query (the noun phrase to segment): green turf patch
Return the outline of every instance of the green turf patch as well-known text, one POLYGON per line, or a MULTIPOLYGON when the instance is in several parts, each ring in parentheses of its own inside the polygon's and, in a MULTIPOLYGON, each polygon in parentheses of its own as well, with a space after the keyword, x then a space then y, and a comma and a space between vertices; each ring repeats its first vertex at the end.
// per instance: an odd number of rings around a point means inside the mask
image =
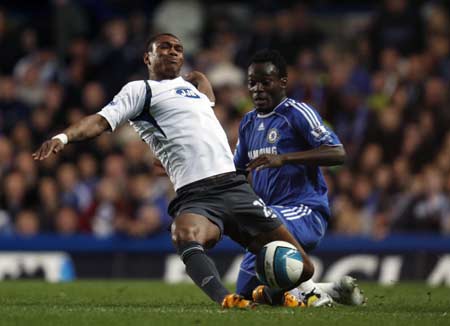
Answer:
POLYGON ((387 287, 366 283, 361 285, 369 299, 366 307, 353 307, 339 306, 331 308, 303 309, 296 309, 261 307, 251 311, 223 310, 210 300, 198 289, 193 285, 168 285, 161 282, 149 281, 96 281, 92 280, 60 284, 51 284, 35 281, 12 281, 0 282, 0 325, 100 325, 215 325, 269 325, 273 326, 286 325, 377 325, 381 326, 394 325, 450 325, 450 288, 430 288, 423 285, 410 283, 387 287))

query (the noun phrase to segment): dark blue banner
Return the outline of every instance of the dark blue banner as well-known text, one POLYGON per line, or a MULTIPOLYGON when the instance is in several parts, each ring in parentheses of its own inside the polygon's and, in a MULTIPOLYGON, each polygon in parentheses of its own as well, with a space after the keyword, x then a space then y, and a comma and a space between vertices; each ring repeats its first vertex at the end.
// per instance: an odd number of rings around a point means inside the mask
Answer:
MULTIPOLYGON (((169 233, 164 233, 145 239, 138 239, 121 236, 102 238, 85 235, 64 236, 58 235, 40 235, 32 237, 20 237, 14 236, 0 237, 0 251, 50 251, 55 250, 73 252, 136 252, 159 253, 175 253, 169 233)), ((420 251, 430 251, 438 253, 450 252, 450 237, 445 237, 434 234, 395 234, 382 239, 376 239, 365 237, 326 236, 313 254, 328 253, 408 253, 420 251)), ((231 240, 225 237, 212 251, 219 252, 236 253, 243 252, 242 248, 231 240)))

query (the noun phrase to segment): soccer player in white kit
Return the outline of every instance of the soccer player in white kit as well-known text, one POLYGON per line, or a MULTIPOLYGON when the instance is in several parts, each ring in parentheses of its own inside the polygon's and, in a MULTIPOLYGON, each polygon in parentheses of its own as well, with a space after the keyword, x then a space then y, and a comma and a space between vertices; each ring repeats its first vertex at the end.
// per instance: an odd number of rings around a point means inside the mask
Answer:
POLYGON ((305 251, 273 213, 252 190, 244 177, 236 175, 233 158, 225 133, 211 108, 214 96, 211 86, 205 76, 198 72, 192 72, 188 79, 198 86, 179 76, 184 59, 182 43, 175 35, 164 33, 152 37, 147 43, 143 59, 149 73, 149 80, 132 81, 126 84, 113 100, 96 114, 89 115, 46 142, 33 154, 34 159, 41 160, 60 151, 70 142, 93 138, 108 130, 114 131, 121 124, 129 122, 140 136, 145 141, 162 164, 171 180, 177 193, 176 198, 170 203, 169 212, 174 219, 171 229, 173 243, 186 266, 186 271, 195 283, 212 299, 226 308, 243 308, 252 307, 253 303, 236 294, 232 294, 223 286, 214 263, 205 253, 205 249, 213 247, 224 233, 253 253, 257 253, 267 243, 278 240, 290 242, 298 248, 305 262, 301 282, 311 279, 314 268, 305 251))

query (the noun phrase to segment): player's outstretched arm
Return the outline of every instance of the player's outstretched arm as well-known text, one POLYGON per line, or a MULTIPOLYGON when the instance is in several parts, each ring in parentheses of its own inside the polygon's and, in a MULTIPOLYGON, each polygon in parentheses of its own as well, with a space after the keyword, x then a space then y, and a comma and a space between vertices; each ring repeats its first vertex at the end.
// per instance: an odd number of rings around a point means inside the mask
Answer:
POLYGON ((66 129, 63 133, 56 136, 51 139, 44 142, 37 151, 32 154, 32 157, 36 160, 42 160, 54 153, 61 151, 68 142, 79 141, 95 137, 99 135, 106 130, 110 128, 109 124, 105 118, 98 114, 94 114, 86 117, 66 129))
POLYGON ((184 78, 188 81, 195 85, 199 91, 206 95, 211 102, 214 103, 215 101, 215 97, 211 83, 209 81, 206 76, 202 73, 198 71, 193 71, 187 74, 186 74, 184 78))
POLYGON ((336 145, 332 146, 328 145, 322 145, 318 147, 307 151, 295 152, 277 155, 275 154, 264 154, 259 156, 248 163, 247 168, 248 171, 253 170, 258 170, 266 168, 272 168, 279 167, 286 164, 300 164, 320 166, 327 166, 340 165, 344 163, 346 155, 344 147, 341 145, 336 145))

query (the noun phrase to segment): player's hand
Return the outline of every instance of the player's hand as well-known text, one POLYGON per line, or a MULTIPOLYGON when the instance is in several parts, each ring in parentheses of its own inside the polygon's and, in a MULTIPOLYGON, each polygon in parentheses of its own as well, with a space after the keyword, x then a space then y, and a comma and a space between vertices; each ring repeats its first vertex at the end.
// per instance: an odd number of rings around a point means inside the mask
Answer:
POLYGON ((165 169, 162 164, 158 159, 154 159, 153 164, 153 171, 154 175, 159 176, 166 176, 167 174, 165 170, 165 169))
POLYGON ((202 73, 198 71, 192 71, 184 76, 185 80, 189 81, 191 83, 196 86, 199 91, 206 95, 211 102, 215 102, 215 97, 211 83, 209 81, 206 76, 202 73))
POLYGON ((247 164, 247 171, 251 171, 254 170, 258 171, 265 168, 273 168, 280 167, 284 164, 283 159, 281 155, 271 154, 263 154, 252 160, 247 164))
POLYGON ((62 141, 58 139, 51 139, 44 142, 37 151, 32 154, 32 157, 36 160, 42 160, 46 158, 51 154, 53 153, 57 153, 63 149, 65 145, 64 145, 62 141))
POLYGON ((206 76, 206 75, 198 71, 194 71, 187 73, 184 77, 184 79, 197 86, 200 83, 205 83, 205 82, 209 83, 209 81, 206 76))

